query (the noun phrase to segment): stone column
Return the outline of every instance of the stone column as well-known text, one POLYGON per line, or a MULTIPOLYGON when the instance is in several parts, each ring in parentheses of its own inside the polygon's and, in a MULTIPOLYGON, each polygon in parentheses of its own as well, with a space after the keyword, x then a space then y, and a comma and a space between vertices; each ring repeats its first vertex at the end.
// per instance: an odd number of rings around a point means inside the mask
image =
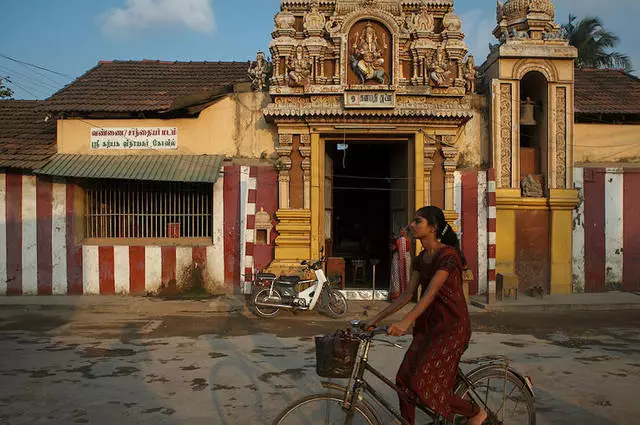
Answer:
POLYGON ((435 164, 434 157, 438 147, 431 142, 425 140, 424 151, 424 159, 423 163, 424 169, 424 199, 423 206, 431 205, 431 174, 435 164))
POLYGON ((293 148, 293 136, 290 134, 279 134, 278 144, 276 148, 276 151, 279 156, 276 166, 279 172, 278 178, 279 186, 279 209, 289 209, 289 186, 290 178, 289 171, 292 165, 290 156, 293 148))
MULTIPOLYGON (((443 146, 442 149, 444 157, 445 181, 445 206, 444 211, 445 217, 449 223, 451 223, 455 231, 459 231, 454 224, 458 218, 458 214, 455 210, 455 171, 456 171, 459 154, 458 148, 449 146, 443 146)), ((443 142, 447 144, 453 144, 455 141, 455 136, 443 136, 443 142)))
POLYGON ((303 197, 304 201, 303 206, 304 209, 311 209, 311 138, 310 134, 302 134, 300 137, 300 144, 299 151, 302 157, 303 181, 303 197))

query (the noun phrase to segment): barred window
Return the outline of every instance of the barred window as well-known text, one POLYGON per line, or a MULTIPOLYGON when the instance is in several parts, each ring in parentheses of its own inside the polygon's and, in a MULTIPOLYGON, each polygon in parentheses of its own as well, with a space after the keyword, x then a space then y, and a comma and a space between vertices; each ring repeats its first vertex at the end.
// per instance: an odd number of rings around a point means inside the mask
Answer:
POLYGON ((85 189, 85 230, 87 238, 206 238, 212 236, 212 196, 213 188, 211 184, 200 184, 168 182, 101 181, 87 185, 85 189))

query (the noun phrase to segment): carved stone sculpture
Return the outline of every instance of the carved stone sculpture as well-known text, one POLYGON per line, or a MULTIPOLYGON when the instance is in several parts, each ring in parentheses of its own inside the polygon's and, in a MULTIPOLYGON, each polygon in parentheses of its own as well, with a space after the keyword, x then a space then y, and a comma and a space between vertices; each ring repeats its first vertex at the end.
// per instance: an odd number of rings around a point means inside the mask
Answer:
POLYGON ((532 175, 528 175, 521 181, 521 189, 523 197, 543 197, 544 195, 541 183, 536 180, 532 175))
POLYGON ((433 60, 430 66, 430 70, 429 75, 430 79, 435 87, 448 87, 451 82, 451 71, 448 69, 449 65, 445 58, 445 53, 443 47, 439 47, 436 52, 433 60))
POLYGON ((474 59, 473 55, 470 55, 464 65, 463 74, 465 80, 466 90, 467 92, 471 93, 475 92, 476 88, 476 71, 474 63, 474 59))
POLYGON ((317 6, 313 6, 310 12, 305 15, 304 22, 304 29, 311 35, 320 35, 324 29, 325 23, 325 18, 318 10, 317 6))
POLYGON ((305 50, 300 44, 288 59, 287 63, 288 73, 287 71, 288 79, 288 84, 293 87, 300 86, 307 86, 309 83, 312 67, 312 63, 305 50))
POLYGON ((369 80, 375 79, 379 84, 384 84, 386 80, 386 74, 384 68, 384 52, 383 47, 387 49, 386 42, 381 46, 375 30, 371 23, 367 23, 362 33, 357 37, 357 41, 352 47, 351 66, 356 75, 360 78, 362 84, 369 80))
POLYGON ((251 78, 252 84, 252 89, 255 91, 261 92, 267 89, 268 83, 269 78, 271 74, 271 63, 264 58, 263 52, 259 51, 257 54, 256 61, 252 62, 251 63, 248 70, 249 77, 251 78))
POLYGON ((413 26, 416 32, 433 32, 435 27, 435 20, 432 14, 428 13, 426 9, 424 9, 418 14, 413 16, 413 26))

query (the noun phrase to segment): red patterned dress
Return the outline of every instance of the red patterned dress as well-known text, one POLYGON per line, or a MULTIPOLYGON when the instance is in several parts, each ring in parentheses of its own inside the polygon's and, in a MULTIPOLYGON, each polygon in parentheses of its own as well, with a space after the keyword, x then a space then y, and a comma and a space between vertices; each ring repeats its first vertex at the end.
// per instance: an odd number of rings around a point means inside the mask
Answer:
POLYGON ((449 276, 437 294, 434 300, 415 322, 413 330, 413 340, 397 373, 396 382, 403 392, 399 394, 401 412, 404 418, 413 425, 415 421, 415 408, 406 398, 418 400, 435 412, 452 421, 454 413, 470 418, 478 413, 478 408, 471 403, 454 395, 453 391, 456 381, 459 362, 470 341, 471 332, 469 315, 463 291, 462 280, 463 265, 459 254, 454 248, 445 245, 433 257, 430 262, 425 260, 424 250, 416 259, 413 270, 419 271, 423 297, 430 282, 437 270, 449 271, 449 276))

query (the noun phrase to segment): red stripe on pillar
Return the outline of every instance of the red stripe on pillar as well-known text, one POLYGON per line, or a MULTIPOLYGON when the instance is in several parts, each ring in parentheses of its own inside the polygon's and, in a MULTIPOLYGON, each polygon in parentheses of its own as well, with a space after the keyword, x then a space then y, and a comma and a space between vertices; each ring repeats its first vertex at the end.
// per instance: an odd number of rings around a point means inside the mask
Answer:
POLYGON ((239 266, 240 250, 239 235, 241 230, 239 213, 240 209, 240 166, 228 166, 224 168, 225 173, 223 189, 224 203, 224 244, 225 284, 234 284, 234 282, 240 282, 240 275, 239 266))
POLYGON ((249 167, 250 174, 249 175, 250 178, 256 178, 258 175, 258 167, 252 166, 253 167, 249 167))
POLYGON ((629 170, 625 170, 623 184, 624 189, 623 234, 623 288, 627 291, 640 291, 640 223, 637 218, 636 214, 640 211, 640 196, 638 196, 638 188, 640 188, 640 169, 629 170))
POLYGON ((245 250, 246 256, 253 256, 254 252, 254 243, 252 242, 247 242, 245 245, 245 250))
POLYGON ((145 282, 146 278, 145 273, 146 273, 145 266, 145 246, 130 246, 129 251, 130 291, 131 294, 144 294, 146 290, 145 282))
POLYGON ((40 178, 36 178, 36 200, 37 222, 37 250, 38 272, 37 276, 38 290, 39 295, 52 295, 52 207, 53 195, 52 191, 53 187, 52 182, 40 178))
POLYGON ((164 246, 161 248, 162 258, 162 284, 167 285, 171 282, 175 283, 176 279, 176 246, 164 246))
POLYGON ((253 203, 256 203, 257 195, 257 190, 251 189, 249 189, 248 192, 248 202, 249 204, 253 203))
POLYGON ((605 169, 585 169, 584 181, 583 185, 584 189, 584 217, 585 239, 585 292, 605 292, 605 259, 606 255, 605 240, 605 169))
POLYGON ((7 244, 6 248, 7 268, 7 295, 22 295, 22 186, 22 175, 18 174, 6 174, 6 236, 7 244))
POLYGON ((115 282, 114 271, 115 267, 114 252, 114 248, 111 246, 101 246, 99 249, 99 272, 100 294, 105 295, 111 295, 115 294, 115 282))
POLYGON ((246 218, 247 222, 247 226, 246 224, 247 229, 251 230, 255 229, 255 215, 248 215, 246 218))
POLYGON ((469 284, 469 290, 470 294, 474 295, 478 293, 478 194, 478 171, 462 172, 462 189, 461 193, 462 205, 461 219, 462 235, 462 247, 467 263, 468 268, 473 272, 474 278, 469 284))
POLYGON ((68 283, 67 290, 69 295, 83 295, 83 263, 82 246, 75 241, 80 239, 81 235, 78 234, 81 228, 78 222, 75 199, 76 193, 80 190, 75 184, 66 184, 66 235, 67 257, 67 277, 68 283))

